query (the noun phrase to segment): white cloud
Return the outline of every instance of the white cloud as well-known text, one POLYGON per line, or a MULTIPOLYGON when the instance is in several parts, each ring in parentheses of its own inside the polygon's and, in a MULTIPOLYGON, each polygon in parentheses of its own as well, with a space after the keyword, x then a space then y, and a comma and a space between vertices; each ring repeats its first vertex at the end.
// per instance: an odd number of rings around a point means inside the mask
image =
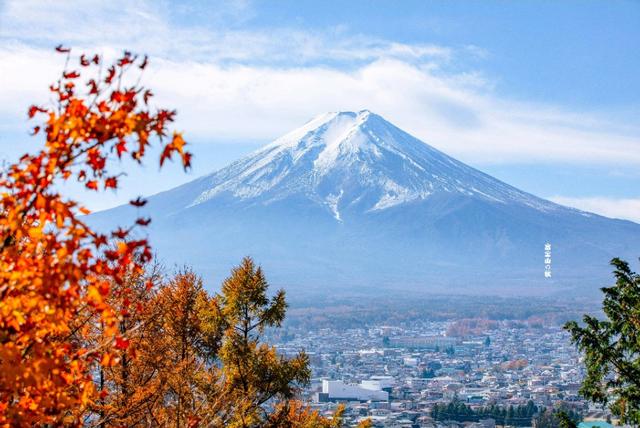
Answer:
MULTIPOLYGON (((408 45, 351 34, 341 27, 318 33, 284 28, 271 31, 247 31, 225 28, 215 31, 207 27, 186 27, 175 24, 169 3, 146 3, 65 2, 48 4, 21 1, 6 3, 0 15, 0 36, 5 41, 0 48, 0 125, 3 132, 25 129, 24 114, 30 102, 42 102, 48 83, 54 79, 63 63, 50 49, 59 40, 110 55, 125 47, 154 55, 144 82, 158 94, 157 103, 179 109, 178 127, 197 140, 264 140, 273 139, 324 111, 371 109, 427 142, 463 160, 479 164, 521 161, 548 161, 640 164, 640 131, 637 127, 615 123, 600 116, 570 112, 558 107, 514 102, 498 97, 487 77, 474 72, 447 72, 447 66, 458 54, 484 56, 490 55, 479 47, 467 46, 459 52, 446 47, 427 45, 408 45)), ((218 21, 238 19, 250 7, 241 2, 229 9, 220 9, 218 21)))
POLYGON ((581 198, 573 197, 554 196, 547 199, 557 203, 602 215, 607 217, 630 220, 635 222, 640 223, 640 199, 634 198, 626 198, 588 197, 581 198))

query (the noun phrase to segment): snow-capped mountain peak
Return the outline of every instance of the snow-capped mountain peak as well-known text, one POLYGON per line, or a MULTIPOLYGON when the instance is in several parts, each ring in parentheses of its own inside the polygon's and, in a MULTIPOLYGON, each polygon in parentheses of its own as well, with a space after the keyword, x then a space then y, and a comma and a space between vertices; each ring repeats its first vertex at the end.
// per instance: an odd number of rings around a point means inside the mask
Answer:
MULTIPOLYGON (((440 152, 369 111, 328 113, 317 117, 252 154, 212 174, 150 197, 144 210, 153 220, 149 230, 153 246, 167 262, 192 265, 217 285, 242 256, 253 255, 267 270, 276 283, 303 290, 309 285, 340 290, 359 286, 374 292, 378 286, 439 292, 485 293, 489 290, 532 294, 558 292, 560 283, 567 287, 598 287, 610 276, 607 261, 614 257, 633 258, 639 253, 640 225, 606 218, 557 205, 514 188, 440 152), (547 245, 552 245, 552 265, 546 262, 547 245), (544 275, 548 265, 553 267, 552 280, 544 275)), ((92 215, 90 222, 105 232, 140 214, 128 205, 92 215)))
POLYGON ((235 197, 257 203, 268 204, 293 196, 301 196, 325 207, 338 221, 342 221, 342 210, 368 212, 387 209, 402 204, 423 200, 438 192, 458 193, 503 203, 513 201, 543 210, 557 209, 556 205, 520 191, 480 172, 448 156, 401 130, 377 115, 367 110, 356 112, 331 112, 320 115, 254 153, 206 178, 204 188, 191 205, 201 204, 219 195, 228 193, 235 197))

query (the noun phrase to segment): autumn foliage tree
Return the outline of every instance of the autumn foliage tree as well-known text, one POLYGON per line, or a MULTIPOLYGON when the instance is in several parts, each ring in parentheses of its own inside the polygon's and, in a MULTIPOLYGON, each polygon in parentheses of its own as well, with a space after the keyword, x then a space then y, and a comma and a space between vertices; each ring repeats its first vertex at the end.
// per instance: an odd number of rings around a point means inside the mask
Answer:
MULTIPOLYGON (((126 275, 139 274, 152 255, 147 240, 132 237, 132 229, 148 224, 149 219, 139 218, 132 227, 118 229, 109 234, 97 233, 86 224, 81 215, 89 212, 58 192, 56 184, 75 179, 94 192, 117 188, 119 175, 112 170, 114 162, 125 156, 141 163, 152 141, 161 146, 160 165, 177 153, 185 169, 190 165, 190 154, 184 149, 185 143, 180 133, 168 134, 167 127, 174 120, 175 111, 148 107, 152 92, 135 82, 127 85, 129 72, 142 73, 148 61, 126 52, 111 65, 104 64, 100 55, 72 57, 70 50, 59 46, 56 50, 67 57, 65 68, 59 80, 50 87, 53 103, 47 106, 31 106, 28 116, 39 121, 32 134, 44 135, 44 148, 35 154, 26 154, 3 171, 0 180, 0 423, 13 426, 79 423, 79 414, 96 399, 94 377, 90 368, 96 364, 108 366, 116 362, 118 352, 128 350, 129 340, 120 330, 118 320, 122 312, 136 309, 110 306, 109 299, 115 293, 122 293, 126 275), (96 315, 102 326, 102 341, 89 346, 76 338, 90 330, 96 315)), ((133 205, 142 205, 144 201, 136 200, 133 205)))
POLYGON ((262 342, 261 338, 267 328, 279 327, 284 319, 287 307, 284 291, 280 290, 270 299, 267 294, 268 285, 261 268, 256 267, 252 259, 246 257, 239 266, 232 270, 232 275, 222 284, 222 292, 216 299, 223 323, 224 333, 220 355, 222 366, 222 392, 234 406, 231 412, 231 417, 227 422, 227 426, 240 427, 260 426, 269 421, 286 420, 290 411, 289 404, 296 396, 299 387, 308 383, 311 375, 308 365, 308 358, 303 352, 290 359, 278 355, 274 348, 262 342), (280 403, 279 412, 268 414, 263 406, 271 401, 280 403))
MULTIPOLYGON (((137 294, 145 303, 145 308, 128 317, 130 349, 136 355, 124 366, 124 355, 118 357, 116 364, 100 373, 100 390, 106 393, 104 399, 90 409, 86 425, 112 427, 118 426, 227 427, 250 428, 256 427, 331 428, 342 427, 342 407, 330 418, 323 417, 298 399, 300 390, 308 381, 310 375, 307 358, 303 353, 291 358, 282 357, 261 338, 267 328, 275 328, 283 321, 287 305, 282 290, 268 297, 268 284, 262 272, 251 259, 244 259, 224 283, 220 294, 210 295, 204 288, 201 280, 192 270, 184 269, 169 278, 159 282, 146 294, 137 294)), ((149 283, 138 278, 138 284, 149 283)))
MULTIPOLYGON (((120 313, 117 321, 119 334, 126 338, 128 345, 126 349, 116 349, 101 361, 94 362, 92 369, 98 396, 86 409, 84 416, 84 426, 151 426, 153 421, 148 416, 155 403, 161 402, 161 388, 164 378, 157 375, 157 362, 164 349, 157 340, 162 335, 160 318, 163 312, 162 307, 156 305, 158 289, 163 282, 163 277, 158 265, 146 266, 145 272, 131 273, 124 278, 124 286, 119 288, 125 293, 114 293, 108 297, 108 304, 120 313)), ((90 347, 105 341, 105 331, 102 320, 96 314, 92 323, 93 327, 77 339, 85 342, 85 346, 90 347)))
MULTIPOLYGON (((46 136, 42 151, 24 156, 0 174, 0 426, 191 427, 341 427, 342 408, 328 420, 298 400, 298 394, 311 375, 305 353, 287 359, 262 340, 266 329, 280 327, 287 307, 283 290, 270 297, 265 276, 250 258, 244 259, 222 286, 221 294, 209 295, 197 274, 186 268, 168 279, 151 261, 152 253, 147 241, 134 231, 149 224, 150 218, 137 218, 133 224, 105 234, 91 229, 83 216, 89 212, 57 191, 59 183, 74 180, 95 192, 118 188, 119 174, 112 167, 126 155, 140 164, 152 142, 160 145, 160 165, 176 154, 184 168, 190 167, 190 157, 181 134, 166 131, 176 112, 148 107, 152 92, 139 85, 139 75, 147 67, 147 60, 127 52, 109 66, 98 56, 72 58, 69 48, 56 48, 67 60, 61 78, 50 87, 54 104, 29 108, 29 118, 43 118, 32 133, 46 136)), ((138 207, 146 203, 138 198, 130 203, 138 207)))
POLYGON ((214 300, 203 288, 202 280, 191 270, 183 270, 170 279, 160 290, 153 304, 162 308, 160 313, 158 336, 147 338, 161 348, 155 364, 162 381, 162 402, 156 413, 154 419, 164 425, 178 427, 196 426, 202 421, 206 421, 205 426, 221 426, 212 424, 218 414, 225 406, 224 398, 219 396, 215 385, 219 377, 217 358, 221 344, 222 330, 214 300))
MULTIPOLYGON (((213 399, 206 394, 218 378, 218 371, 214 364, 220 344, 222 332, 213 309, 213 299, 204 291, 201 279, 189 270, 185 270, 168 279, 159 280, 160 276, 155 268, 142 275, 128 278, 130 289, 135 291, 126 297, 129 305, 142 306, 135 311, 131 311, 119 318, 120 332, 126 335, 129 341, 128 350, 118 352, 113 363, 107 367, 101 366, 96 384, 103 395, 87 412, 85 424, 89 426, 125 426, 129 427, 168 426, 182 427, 193 426, 205 415, 215 414, 209 410, 217 403, 222 407, 219 399, 213 399)), ((93 333, 100 342, 102 335, 99 327, 93 333)), ((113 306, 121 306, 123 299, 115 297, 113 306)))

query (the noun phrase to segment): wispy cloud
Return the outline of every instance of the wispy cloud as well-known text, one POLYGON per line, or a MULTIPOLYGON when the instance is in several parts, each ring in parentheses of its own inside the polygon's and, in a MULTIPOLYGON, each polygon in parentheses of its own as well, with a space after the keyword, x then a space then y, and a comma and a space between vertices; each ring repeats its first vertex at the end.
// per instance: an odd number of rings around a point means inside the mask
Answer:
POLYGON ((202 8, 195 11, 187 6, 168 2, 144 1, 66 1, 44 5, 41 1, 7 1, 1 15, 0 37, 49 48, 52 42, 61 42, 81 48, 99 49, 112 48, 119 50, 126 49, 179 60, 185 59, 219 63, 230 62, 248 64, 279 64, 298 65, 329 61, 340 62, 368 61, 382 56, 418 60, 429 58, 449 59, 453 53, 450 48, 427 44, 411 45, 358 35, 351 35, 342 27, 330 28, 322 32, 314 32, 292 28, 280 28, 258 31, 236 28, 233 22, 243 22, 243 17, 252 14, 248 2, 220 2, 207 8, 207 25, 192 24, 185 26, 175 21, 182 15, 192 21, 193 15, 202 13, 202 8))
POLYGON ((635 222, 640 223, 640 199, 636 198, 619 198, 597 197, 590 197, 580 198, 572 197, 554 196, 547 199, 555 202, 564 205, 599 214, 607 217, 630 220, 635 222))

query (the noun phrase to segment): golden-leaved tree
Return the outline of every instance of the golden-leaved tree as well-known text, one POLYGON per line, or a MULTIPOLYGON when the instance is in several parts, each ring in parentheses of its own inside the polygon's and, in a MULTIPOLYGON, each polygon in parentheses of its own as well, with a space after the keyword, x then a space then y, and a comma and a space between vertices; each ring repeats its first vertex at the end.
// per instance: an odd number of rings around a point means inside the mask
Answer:
POLYGON ((279 356, 274 348, 260 341, 266 328, 279 327, 284 319, 287 306, 284 291, 280 290, 270 299, 267 294, 268 285, 261 268, 256 267, 251 258, 245 258, 240 265, 233 270, 232 274, 223 284, 221 293, 216 299, 223 323, 224 333, 220 355, 222 367, 221 391, 224 396, 229 397, 229 402, 234 403, 227 425, 233 427, 261 426, 267 421, 276 422, 287 419, 289 411, 289 404, 295 397, 299 386, 308 383, 310 376, 307 356, 302 352, 290 359, 279 356), (278 411, 271 413, 265 412, 264 405, 275 400, 280 404, 278 411))
MULTIPOLYGON (((122 337, 126 338, 128 345, 126 349, 116 349, 105 359, 92 365, 98 397, 86 409, 84 415, 84 424, 88 426, 151 426, 154 420, 147 417, 156 404, 162 404, 161 387, 164 377, 158 376, 157 363, 164 350, 161 343, 150 338, 161 338, 161 324, 162 308, 156 305, 156 294, 162 278, 157 265, 153 265, 144 272, 131 273, 124 278, 125 287, 120 287, 121 293, 114 293, 108 297, 108 304, 119 313, 117 321, 117 330, 122 337)), ((91 329, 77 339, 89 347, 105 342, 104 327, 100 317, 94 316, 91 329)))
MULTIPOLYGON (((204 290, 201 279, 191 270, 186 269, 155 285, 150 293, 131 296, 147 308, 122 318, 129 326, 129 349, 136 355, 123 367, 125 355, 119 355, 111 369, 101 371, 100 388, 106 395, 87 417, 88 424, 98 426, 253 427, 341 427, 341 411, 333 419, 327 419, 312 411, 297 398, 301 387, 308 382, 310 374, 306 355, 302 353, 290 359, 277 354, 275 349, 261 340, 265 329, 279 326, 284 318, 286 307, 283 290, 269 298, 267 280, 251 259, 245 258, 223 285, 221 293, 212 296, 204 290)), ((138 284, 149 284, 149 279, 138 278, 138 284)))

